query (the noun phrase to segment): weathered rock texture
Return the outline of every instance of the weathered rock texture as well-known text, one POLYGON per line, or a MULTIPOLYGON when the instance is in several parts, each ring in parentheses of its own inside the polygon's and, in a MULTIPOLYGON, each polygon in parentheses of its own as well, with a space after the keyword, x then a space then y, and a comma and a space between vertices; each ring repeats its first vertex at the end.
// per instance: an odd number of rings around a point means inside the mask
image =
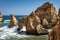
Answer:
POLYGON ((51 28, 57 24, 58 20, 58 15, 56 14, 56 10, 54 6, 52 6, 54 5, 48 2, 46 2, 46 3, 39 7, 33 12, 28 16, 24 18, 19 19, 19 20, 18 24, 20 29, 23 27, 21 26, 26 26, 27 33, 33 34, 37 33, 38 34, 45 34, 49 32, 45 29, 47 28, 51 28))
POLYGON ((17 21, 14 15, 12 13, 10 16, 10 22, 11 26, 15 26, 17 22, 17 21))
POLYGON ((59 8, 58 15, 60 18, 60 10, 59 8))
POLYGON ((40 7, 38 8, 37 9, 35 12, 37 16, 39 16, 40 19, 42 23, 43 27, 50 28, 55 25, 56 25, 56 24, 58 20, 58 16, 57 16, 55 7, 53 6, 54 5, 48 2, 44 4, 40 7), (45 24, 44 26, 43 21, 46 21, 44 22, 45 24), (48 24, 48 25, 47 26, 47 24, 48 24))
POLYGON ((0 11, 0 22, 3 22, 4 20, 2 15, 0 11))
POLYGON ((58 23, 56 24, 60 24, 60 9, 59 7, 58 16, 58 23))
POLYGON ((60 40, 60 24, 56 25, 56 26, 52 28, 52 30, 49 34, 49 40, 60 40))

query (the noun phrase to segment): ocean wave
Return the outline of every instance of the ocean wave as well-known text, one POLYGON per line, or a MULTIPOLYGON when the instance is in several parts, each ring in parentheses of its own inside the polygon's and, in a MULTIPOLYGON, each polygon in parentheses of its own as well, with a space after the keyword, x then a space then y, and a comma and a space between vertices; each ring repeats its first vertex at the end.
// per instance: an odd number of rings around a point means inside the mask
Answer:
MULTIPOLYGON (((8 26, 3 26, 5 27, 1 27, 0 30, 0 39, 7 39, 5 38, 9 36, 21 38, 28 37, 29 37, 29 36, 23 33, 23 35, 17 33, 17 30, 18 26, 14 26, 13 28, 8 28, 8 26)), ((20 30, 23 31, 23 30, 26 31, 26 28, 24 27, 20 30)))

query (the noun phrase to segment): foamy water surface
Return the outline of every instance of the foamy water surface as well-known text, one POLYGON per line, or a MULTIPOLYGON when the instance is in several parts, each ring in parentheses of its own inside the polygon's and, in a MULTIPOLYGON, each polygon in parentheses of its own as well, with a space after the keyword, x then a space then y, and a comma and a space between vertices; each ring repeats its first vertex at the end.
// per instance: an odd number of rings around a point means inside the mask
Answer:
MULTIPOLYGON (((26 33, 22 33, 22 36, 20 33, 19 35, 17 30, 18 26, 15 26, 11 28, 8 28, 8 26, 4 26, 0 28, 0 39, 5 39, 11 37, 9 36, 21 38, 28 37, 30 36, 26 35, 26 33)), ((26 28, 24 27, 20 30, 22 31, 26 31, 26 28)), ((4 23, 9 23, 10 20, 5 20, 4 23)))

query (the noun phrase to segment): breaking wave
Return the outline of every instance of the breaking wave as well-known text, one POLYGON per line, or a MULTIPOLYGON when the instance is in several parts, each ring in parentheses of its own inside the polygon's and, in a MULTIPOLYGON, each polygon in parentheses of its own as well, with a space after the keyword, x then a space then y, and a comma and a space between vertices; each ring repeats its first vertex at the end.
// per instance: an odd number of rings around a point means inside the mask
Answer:
MULTIPOLYGON (((19 27, 17 25, 11 28, 8 28, 8 26, 10 22, 10 20, 4 20, 3 25, 5 26, 0 27, 0 39, 4 39, 9 38, 9 36, 21 38, 27 37, 29 36, 25 34, 27 33, 21 33, 24 35, 18 34, 17 28, 19 27)), ((21 30, 26 31, 26 28, 24 27, 20 30, 23 31, 21 30)))

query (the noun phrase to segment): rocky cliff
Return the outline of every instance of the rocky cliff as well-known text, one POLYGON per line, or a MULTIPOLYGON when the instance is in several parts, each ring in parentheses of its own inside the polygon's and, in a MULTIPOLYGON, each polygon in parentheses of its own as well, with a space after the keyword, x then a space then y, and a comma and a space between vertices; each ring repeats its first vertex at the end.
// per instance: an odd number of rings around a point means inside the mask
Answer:
POLYGON ((45 29, 48 28, 48 29, 51 28, 57 24, 58 20, 58 15, 56 14, 56 10, 52 3, 47 2, 45 3, 41 6, 36 9, 36 10, 26 17, 18 20, 20 21, 18 22, 20 30, 22 27, 22 26, 26 26, 27 33, 33 34, 37 33, 38 34, 47 34, 49 32, 45 29))
POLYGON ((55 27, 53 27, 51 32, 50 32, 48 37, 50 37, 47 39, 52 40, 60 40, 60 24, 56 25, 55 27))

